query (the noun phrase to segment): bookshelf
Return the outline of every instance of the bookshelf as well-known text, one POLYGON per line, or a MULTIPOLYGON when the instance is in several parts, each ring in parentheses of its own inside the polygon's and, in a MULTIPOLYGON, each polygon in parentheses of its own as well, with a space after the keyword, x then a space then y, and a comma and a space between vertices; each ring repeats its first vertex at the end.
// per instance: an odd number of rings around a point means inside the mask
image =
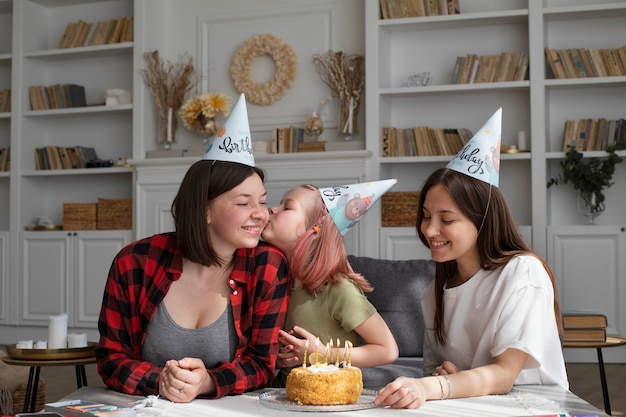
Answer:
MULTIPOLYGON (((399 178, 393 191, 418 191, 428 174, 450 161, 448 156, 382 157, 381 128, 386 125, 401 128, 425 125, 435 128, 467 128, 475 132, 500 105, 503 109, 502 146, 517 145, 518 131, 524 131, 530 147, 530 152, 501 155, 500 186, 524 235, 535 250, 549 261, 557 276, 559 295, 565 308, 605 308, 617 331, 626 333, 626 307, 618 301, 626 299, 626 287, 619 282, 626 272, 626 264, 618 254, 626 252, 626 165, 619 164, 614 177, 615 185, 607 190, 607 210, 597 219, 598 226, 584 226, 585 220, 576 210, 576 192, 568 186, 546 188, 547 181, 560 172, 559 162, 564 158, 563 135, 566 120, 624 118, 626 105, 626 77, 622 75, 554 79, 545 58, 545 48, 557 50, 576 48, 619 48, 626 44, 626 1, 554 0, 460 1, 460 14, 388 19, 381 19, 379 0, 367 0, 365 6, 366 66, 368 76, 366 80, 366 146, 374 155, 370 175, 374 178, 399 178), (480 56, 498 55, 504 51, 526 53, 529 59, 528 76, 525 80, 482 83, 455 84, 454 71, 457 57, 473 54, 480 56), (431 72, 431 82, 425 86, 402 87, 407 78, 420 72, 431 72), (595 271, 605 271, 602 281, 588 279, 595 271)), ((414 228, 395 228, 381 227, 378 239, 380 257, 395 258, 429 256, 417 238, 414 228)), ((368 226, 371 230, 380 227, 380 216, 370 216, 368 226)), ((584 151, 585 157, 602 156, 604 151, 584 151)))
MULTIPOLYGON (((0 323, 8 322, 9 301, 10 297, 8 292, 9 286, 9 234, 10 220, 9 216, 10 202, 10 188, 11 180, 9 171, 1 171, 0 176, 0 323)), ((13 1, 0 0, 0 90, 10 89, 12 84, 12 41, 13 1)), ((11 112, 0 112, 0 149, 11 147, 11 112)))
POLYGON ((94 148, 99 159, 115 161, 132 157, 133 148, 133 104, 105 105, 106 89, 119 88, 133 92, 140 52, 136 50, 134 37, 114 38, 100 45, 85 44, 59 49, 60 39, 70 23, 79 21, 92 22, 128 20, 142 7, 142 0, 0 0, 0 89, 12 89, 12 105, 10 113, 0 113, 0 148, 11 146, 11 170, 0 174, 0 264, 2 292, 0 300, 0 324, 35 326, 45 325, 48 315, 69 312, 72 326, 95 328, 93 317, 84 320, 84 298, 102 292, 102 274, 93 272, 110 262, 112 254, 131 239, 132 230, 61 231, 25 232, 25 226, 35 223, 41 215, 50 218, 55 225, 63 225, 63 203, 92 203, 101 198, 128 198, 133 196, 132 168, 126 167, 37 170, 35 154, 37 148, 56 147, 68 148, 78 146, 94 148), (86 106, 77 107, 55 106, 50 109, 32 110, 28 89, 33 86, 50 86, 75 84, 85 87, 86 106), (78 294, 80 290, 90 289, 90 294, 78 294), (23 278, 9 280, 7 276, 23 278), (46 261, 51 268, 42 267, 46 261))

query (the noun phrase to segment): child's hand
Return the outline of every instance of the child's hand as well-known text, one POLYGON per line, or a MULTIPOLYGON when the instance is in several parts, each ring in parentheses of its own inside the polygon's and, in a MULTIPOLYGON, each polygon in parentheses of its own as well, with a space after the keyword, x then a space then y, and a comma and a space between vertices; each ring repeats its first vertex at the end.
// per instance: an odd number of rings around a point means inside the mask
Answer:
POLYGON ((294 326, 293 330, 286 332, 280 329, 278 340, 280 344, 280 348, 278 356, 277 366, 280 368, 285 367, 294 367, 302 364, 305 350, 308 342, 308 355, 314 349, 316 337, 301 327, 294 326))
POLYGON ((279 344, 279 351, 277 359, 277 368, 288 368, 297 366, 301 361, 294 349, 294 346, 288 341, 288 337, 293 337, 289 334, 293 332, 292 330, 288 333, 280 329, 278 338, 279 344))
POLYGON ((445 375, 452 374, 460 372, 459 371, 459 370, 452 362, 448 361, 444 361, 441 365, 436 367, 434 372, 432 372, 432 376, 445 375))

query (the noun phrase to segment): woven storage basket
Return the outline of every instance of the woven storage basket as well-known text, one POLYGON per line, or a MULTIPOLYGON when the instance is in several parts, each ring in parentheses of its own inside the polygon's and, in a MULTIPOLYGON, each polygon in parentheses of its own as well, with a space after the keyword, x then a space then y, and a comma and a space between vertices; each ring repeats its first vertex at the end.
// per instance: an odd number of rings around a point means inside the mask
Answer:
POLYGON ((96 230, 96 203, 64 203, 63 208, 63 229, 68 230, 96 230))
MULTIPOLYGON (((17 387, 13 393, 13 414, 23 413, 23 409, 26 391, 27 384, 23 383, 17 387)), ((43 410, 45 406, 46 392, 45 382, 41 378, 38 385, 36 401, 35 409, 36 411, 43 410)), ((28 407, 30 410, 30 405, 28 407)))
POLYGON ((420 192, 387 192, 382 197, 382 227, 414 227, 416 223, 417 208, 420 192))
POLYGON ((132 229, 132 198, 122 199, 109 199, 99 198, 97 206, 97 229, 132 229))

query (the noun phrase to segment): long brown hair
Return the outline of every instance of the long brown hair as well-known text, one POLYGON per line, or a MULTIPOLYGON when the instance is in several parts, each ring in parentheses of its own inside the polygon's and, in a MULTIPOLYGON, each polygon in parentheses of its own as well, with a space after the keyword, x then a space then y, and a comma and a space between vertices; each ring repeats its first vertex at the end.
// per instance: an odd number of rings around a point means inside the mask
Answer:
MULTIPOLYGON (((498 188, 487 183, 446 168, 441 168, 432 173, 423 185, 419 199, 416 222, 417 233, 422 242, 428 247, 428 241, 421 231, 421 224, 424 218, 423 207, 426 195, 430 188, 439 184, 445 187, 459 208, 475 225, 479 233, 477 239, 477 246, 482 267, 487 270, 492 270, 507 263, 515 256, 524 254, 533 256, 540 260, 550 278, 554 293, 554 311, 559 335, 563 332, 560 309, 558 303, 554 276, 547 262, 533 252, 520 233, 504 197, 498 188)), ((437 340, 441 345, 446 345, 446 336, 443 324, 444 307, 443 302, 443 292, 447 279, 454 277, 457 272, 457 264, 455 260, 444 262, 436 263, 435 280, 435 287, 436 307, 434 329, 437 340)))
POLYGON ((222 161, 202 160, 193 164, 186 173, 171 206, 171 212, 174 219, 178 247, 184 257, 194 262, 207 266, 221 266, 223 262, 214 249, 210 237, 206 220, 207 207, 214 199, 236 187, 249 177, 256 173, 264 183, 265 173, 261 169, 238 163, 222 161))
POLYGON ((309 294, 317 295, 326 284, 339 282, 342 278, 347 277, 356 283, 363 291, 368 292, 374 290, 365 278, 354 271, 348 261, 344 245, 343 237, 335 225, 323 202, 318 188, 309 184, 303 184, 298 187, 317 193, 317 197, 312 205, 306 207, 306 216, 305 223, 307 230, 300 238, 296 244, 288 263, 290 271, 292 277, 300 279, 304 288, 309 294))

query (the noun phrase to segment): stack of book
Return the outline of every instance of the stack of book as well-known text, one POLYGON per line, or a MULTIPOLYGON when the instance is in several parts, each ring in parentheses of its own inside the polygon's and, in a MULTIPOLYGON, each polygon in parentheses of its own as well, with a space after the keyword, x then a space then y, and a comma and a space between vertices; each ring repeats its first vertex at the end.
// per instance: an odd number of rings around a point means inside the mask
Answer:
POLYGON ((10 147, 6 147, 8 148, 0 148, 0 172, 5 172, 10 170, 10 147))
POLYGON ((99 159, 94 148, 77 145, 72 147, 50 146, 38 147, 34 149, 35 162, 37 170, 74 169, 88 168, 90 163, 99 159))
POLYGON ((59 109, 77 107, 84 107, 87 105, 85 87, 81 85, 73 84, 53 84, 55 85, 43 86, 32 85, 28 88, 31 110, 40 110, 59 109))
POLYGON ((487 55, 481 56, 469 53, 464 56, 457 56, 452 82, 454 84, 462 84, 485 83, 517 81, 523 81, 527 79, 528 71, 528 52, 518 52, 514 53, 505 51, 497 55, 487 55))
POLYGON ((562 312, 564 332, 563 342, 602 342, 606 341, 606 329, 608 322, 606 315, 602 311, 594 310, 566 310, 562 312))
POLYGON ((11 92, 10 88, 5 90, 0 90, 0 113, 6 112, 10 112, 11 110, 11 92))
POLYGON ((389 126, 383 126, 381 131, 382 157, 420 156, 455 155, 473 135, 469 129, 463 128, 447 128, 439 129, 426 126, 420 126, 408 128, 397 128, 389 126))
POLYGON ((460 7, 459 0, 380 0, 381 19, 390 19, 442 15, 452 15, 460 13, 460 7))
POLYGON ((626 45, 616 48, 602 48, 598 49, 590 48, 574 48, 557 50, 544 47, 548 71, 549 70, 548 76, 555 79, 574 78, 598 77, 621 76, 626 75, 626 45))
POLYGON ((325 152, 325 141, 305 141, 305 137, 304 128, 294 126, 290 126, 285 128, 274 128, 272 131, 272 136, 270 144, 270 153, 284 153, 307 152, 325 152))
POLYGON ((82 20, 68 23, 59 41, 58 47, 59 49, 102 45, 116 43, 133 42, 134 20, 132 16, 128 16, 117 19, 104 20, 99 22, 87 22, 82 20))
POLYGON ((567 152, 571 147, 580 152, 586 151, 607 150, 608 147, 616 145, 616 149, 626 149, 626 125, 623 118, 611 120, 604 118, 595 119, 594 118, 576 120, 570 119, 565 121, 564 132, 563 151, 567 152))

